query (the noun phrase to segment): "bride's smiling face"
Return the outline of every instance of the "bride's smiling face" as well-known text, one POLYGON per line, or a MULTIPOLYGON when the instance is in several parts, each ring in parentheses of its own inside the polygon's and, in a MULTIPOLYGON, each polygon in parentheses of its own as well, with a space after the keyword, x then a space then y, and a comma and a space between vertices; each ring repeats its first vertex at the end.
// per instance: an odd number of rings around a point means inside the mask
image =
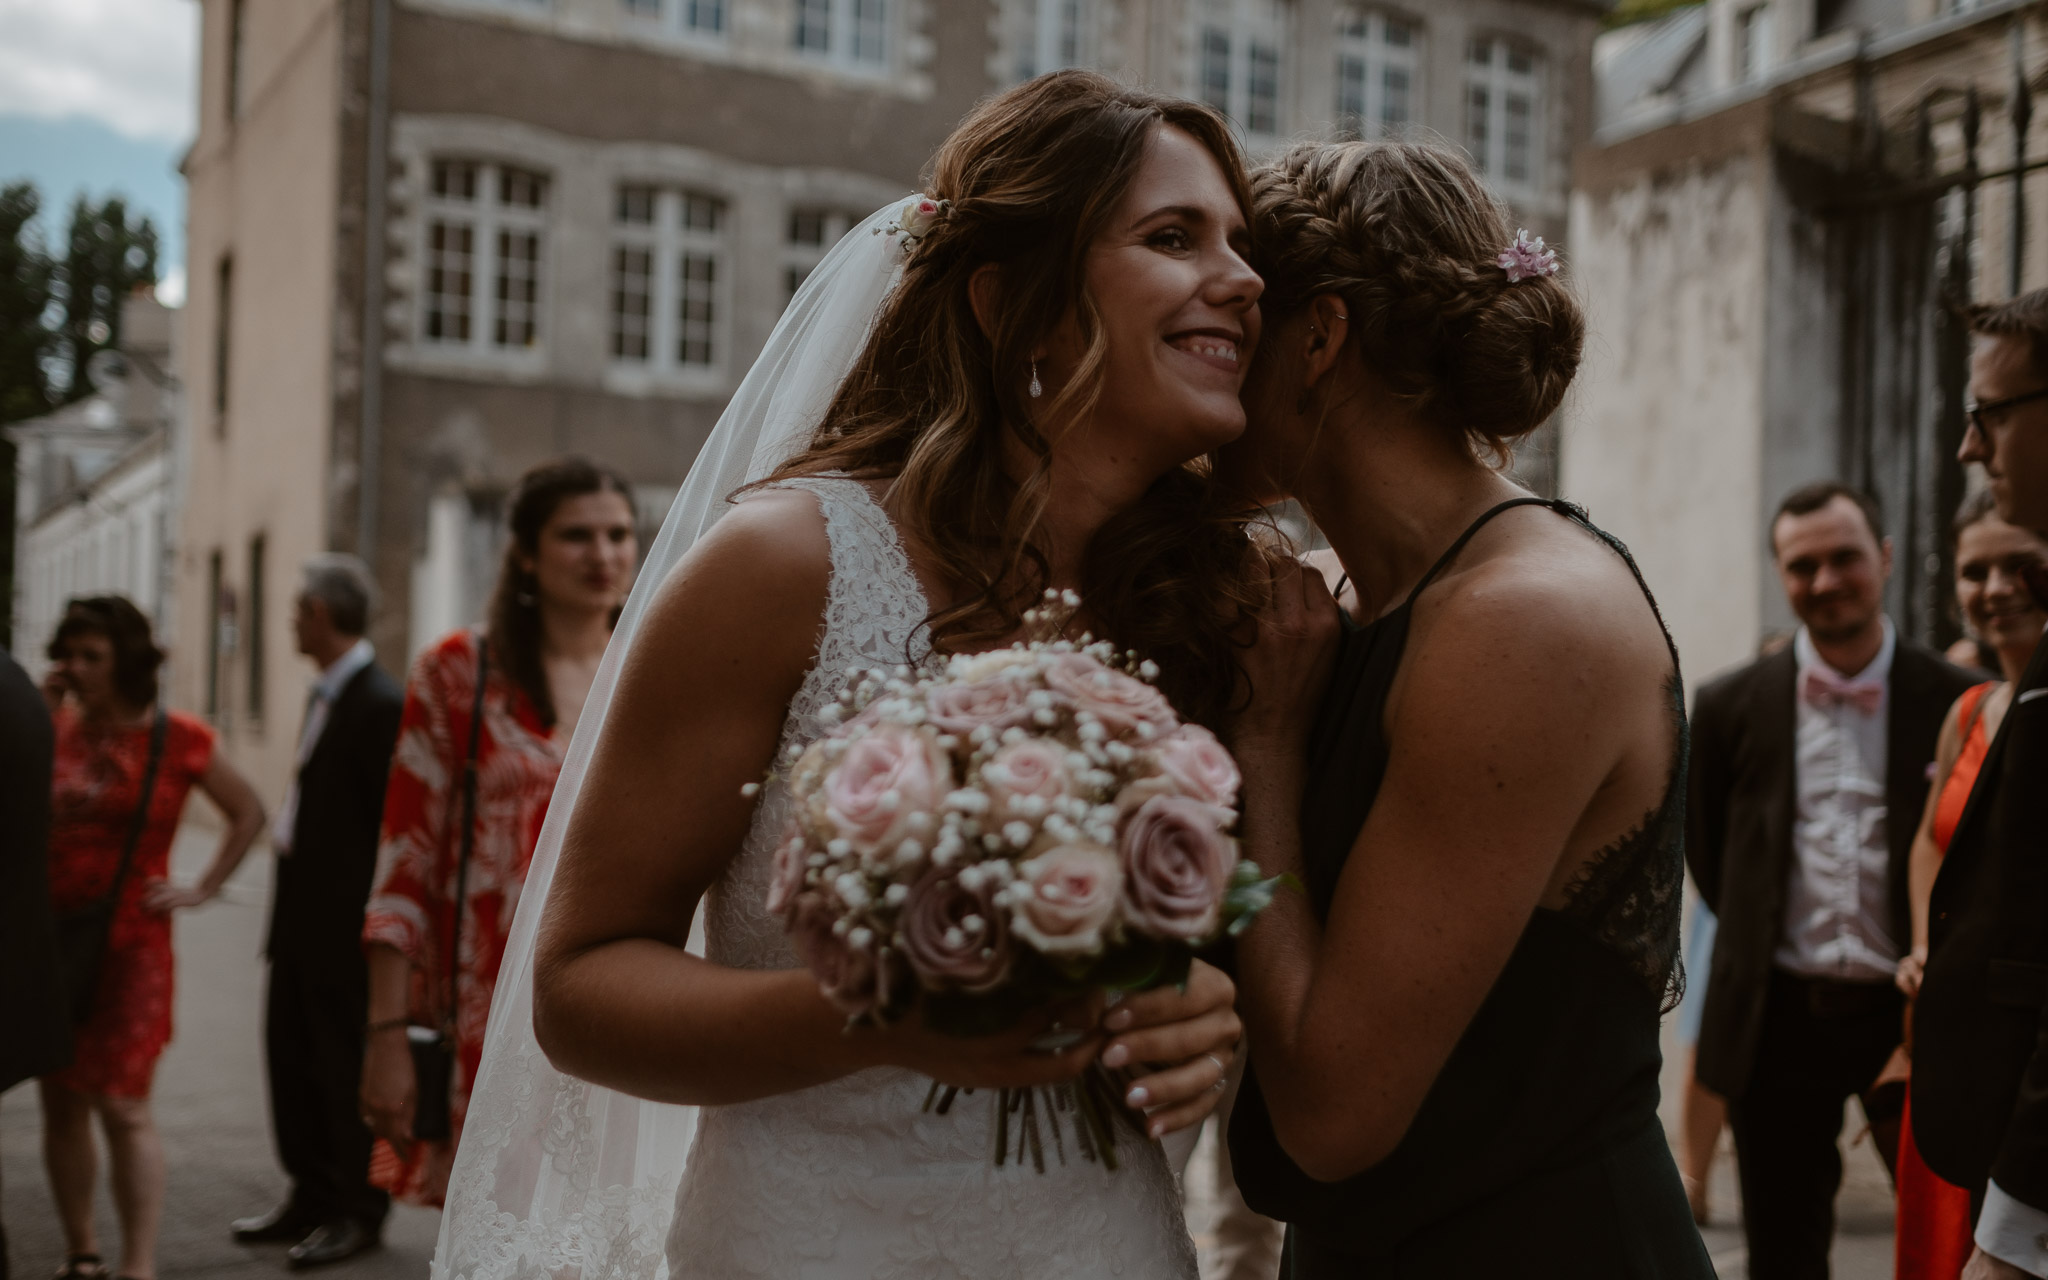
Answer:
MULTIPOLYGON (((1084 430, 1094 446, 1109 449, 1118 461, 1151 468, 1156 474, 1228 443, 1244 431, 1246 418, 1238 393, 1259 332, 1260 277, 1248 266, 1249 229, 1222 168, 1209 150, 1182 129, 1163 126, 1156 131, 1135 177, 1088 251, 1084 275, 1106 345, 1098 399, 1084 430)), ((1038 360, 1047 405, 1083 356, 1078 328, 1071 320, 1058 328, 1038 360)))

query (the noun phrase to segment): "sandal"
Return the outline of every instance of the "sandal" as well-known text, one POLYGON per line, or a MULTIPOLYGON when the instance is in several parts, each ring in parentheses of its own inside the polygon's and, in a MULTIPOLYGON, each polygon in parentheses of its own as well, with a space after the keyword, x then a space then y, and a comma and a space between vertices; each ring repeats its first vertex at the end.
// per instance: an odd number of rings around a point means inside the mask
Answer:
POLYGON ((109 1274, 103 1263, 101 1256, 95 1253, 68 1254, 64 1267, 55 1274, 54 1280, 108 1280, 109 1274))

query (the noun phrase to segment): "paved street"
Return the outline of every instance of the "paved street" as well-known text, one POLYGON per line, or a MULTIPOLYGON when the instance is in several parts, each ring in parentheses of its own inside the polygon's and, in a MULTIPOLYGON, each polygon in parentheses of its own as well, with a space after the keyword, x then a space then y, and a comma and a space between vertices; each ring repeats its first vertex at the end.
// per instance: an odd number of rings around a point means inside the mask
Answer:
MULTIPOLYGON (((268 1134, 260 1040, 261 946, 271 864, 267 854, 254 854, 218 902, 179 919, 177 1036, 158 1069, 156 1103, 172 1173, 160 1261, 163 1280, 284 1275, 283 1247, 244 1248, 228 1240, 228 1221, 268 1207, 284 1190, 268 1134)), ((10 1234, 17 1276, 47 1276, 61 1261, 62 1246, 40 1168, 37 1113, 32 1085, 0 1097, 0 1207, 10 1234)), ((1849 1147, 1834 1272, 1836 1280, 1884 1280, 1891 1275, 1891 1208, 1883 1170, 1867 1144, 1849 1147)), ((382 1250, 325 1273, 339 1280, 415 1280, 426 1275, 438 1224, 436 1213, 395 1207, 382 1250)), ((1716 1223, 1704 1233, 1722 1280, 1746 1278, 1731 1157, 1724 1146, 1713 1189, 1716 1223)), ((192 879, 211 853, 211 834, 188 825, 173 856, 176 875, 192 879)), ((1200 1242, 1208 1242, 1208 1198, 1199 1155, 1191 1182, 1191 1224, 1200 1242)), ((99 1216, 103 1243, 110 1252, 118 1236, 103 1186, 99 1216)))

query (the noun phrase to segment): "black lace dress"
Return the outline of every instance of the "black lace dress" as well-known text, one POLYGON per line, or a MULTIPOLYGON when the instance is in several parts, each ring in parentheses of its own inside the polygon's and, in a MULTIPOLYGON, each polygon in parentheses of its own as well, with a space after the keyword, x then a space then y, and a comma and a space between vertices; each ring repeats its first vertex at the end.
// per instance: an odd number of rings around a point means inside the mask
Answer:
MULTIPOLYGON (((1659 1021, 1677 997, 1687 737, 1675 648, 1670 686, 1676 748, 1667 794, 1641 827, 1592 860, 1561 910, 1539 909, 1396 1149, 1382 1163, 1339 1183, 1318 1182, 1300 1171, 1276 1140, 1253 1064, 1232 1120, 1230 1139, 1236 1178, 1252 1208, 1290 1224, 1284 1278, 1411 1277, 1454 1280, 1494 1274, 1604 1280, 1713 1277, 1658 1117, 1659 1021)), ((1382 712, 1407 640, 1412 602, 1488 520, 1510 507, 1544 502, 1523 498, 1492 509, 1466 531, 1399 608, 1364 628, 1346 628, 1329 692, 1312 734, 1301 836, 1307 887, 1317 913, 1325 916, 1342 867, 1377 795, 1390 755, 1382 712)), ((1567 503, 1545 503, 1608 542, 1635 568, 1625 548, 1567 503)))

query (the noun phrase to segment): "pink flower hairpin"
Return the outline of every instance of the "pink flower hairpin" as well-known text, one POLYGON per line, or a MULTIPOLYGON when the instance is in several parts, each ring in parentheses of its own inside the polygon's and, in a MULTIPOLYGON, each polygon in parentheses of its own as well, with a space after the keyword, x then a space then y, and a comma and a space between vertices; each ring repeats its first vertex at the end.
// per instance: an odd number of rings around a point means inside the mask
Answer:
POLYGON ((1555 250, 1547 249, 1543 237, 1531 239, 1526 229, 1519 229, 1516 240, 1501 253, 1495 261, 1506 273, 1509 283, 1517 283, 1524 279, 1557 274, 1560 269, 1555 250))
POLYGON ((937 221, 951 211, 951 200, 937 200, 922 195, 905 202, 894 222, 875 229, 875 233, 899 239, 906 254, 912 251, 930 231, 937 221))

